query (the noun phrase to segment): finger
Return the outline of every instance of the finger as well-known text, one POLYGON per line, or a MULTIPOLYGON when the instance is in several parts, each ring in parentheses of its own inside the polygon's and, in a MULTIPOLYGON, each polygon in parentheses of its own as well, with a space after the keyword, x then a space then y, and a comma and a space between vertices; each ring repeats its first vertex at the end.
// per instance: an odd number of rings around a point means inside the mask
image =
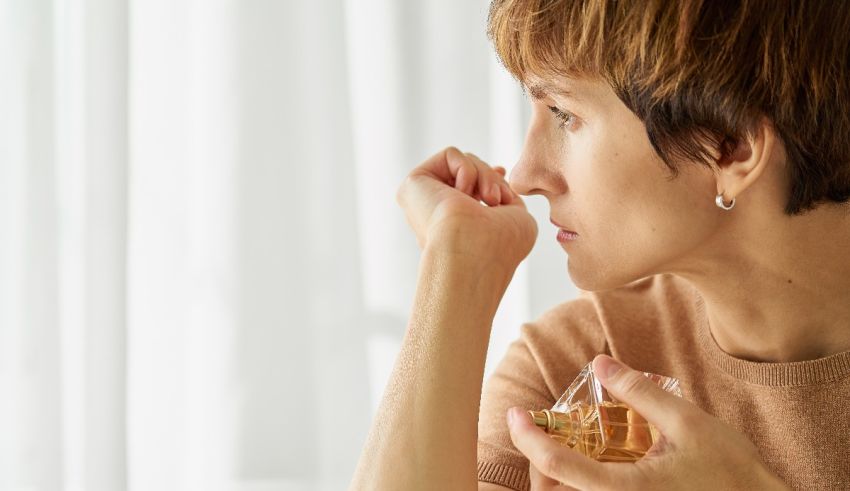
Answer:
MULTIPOLYGON (((467 151, 464 155, 477 163, 476 167, 480 181, 482 177, 490 175, 490 171, 494 171, 493 180, 498 183, 500 199, 498 203, 505 204, 509 204, 516 202, 523 207, 525 206, 518 194, 514 192, 510 185, 504 177, 506 174, 504 167, 498 166, 492 168, 473 153, 467 151)), ((479 191, 479 195, 485 194, 479 191)))
POLYGON ((509 204, 515 201, 515 195, 507 182, 504 178, 506 171, 504 167, 498 166, 491 168, 488 164, 472 153, 468 152, 464 155, 466 155, 478 164, 479 172, 480 176, 492 177, 492 181, 488 182, 487 187, 498 186, 497 192, 499 199, 498 204, 509 204), (492 175, 488 172, 491 170, 494 171, 492 175))
POLYGON ((449 170, 456 178, 455 188, 471 196, 473 195, 477 183, 479 179, 479 172, 475 163, 469 160, 466 155, 455 147, 448 147, 446 150, 446 157, 449 170))
POLYGON ((692 410, 691 405, 684 399, 664 390, 642 373, 637 371, 606 355, 597 355, 593 361, 593 370, 610 394, 633 408, 639 414, 650 423, 655 425, 664 435, 676 437, 682 429, 682 418, 692 410))
POLYGON ((530 483, 530 487, 532 491, 551 491, 549 490, 558 491, 580 491, 577 489, 559 482, 558 480, 550 478, 542 473, 531 463, 529 467, 530 483))
POLYGON ((474 154, 467 151, 464 155, 472 162, 474 163, 478 171, 478 188, 485 202, 491 206, 495 206, 501 202, 501 186, 498 184, 502 177, 497 173, 487 164, 474 154))
POLYGON ((515 447, 529 459, 530 464, 536 467, 540 472, 569 486, 580 488, 599 488, 601 484, 609 482, 616 469, 612 469, 572 449, 563 446, 557 443, 541 429, 532 423, 527 412, 519 408, 510 408, 509 413, 509 423, 510 435, 515 447))
POLYGON ((493 168, 502 178, 499 184, 501 191, 501 203, 509 204, 513 201, 513 197, 514 193, 505 179, 506 173, 506 169, 501 166, 497 166, 493 168))
POLYGON ((507 183, 500 183, 500 185, 502 190, 501 195, 503 204, 510 204, 513 200, 513 195, 512 191, 507 183))
POLYGON ((431 156, 413 170, 410 174, 426 173, 445 183, 457 178, 457 164, 456 159, 450 159, 452 153, 460 153, 455 147, 448 147, 431 156))
POLYGON ((471 195, 478 179, 476 165, 468 159, 455 147, 450 146, 431 156, 413 170, 410 175, 424 174, 446 184, 450 185, 467 194, 471 195))

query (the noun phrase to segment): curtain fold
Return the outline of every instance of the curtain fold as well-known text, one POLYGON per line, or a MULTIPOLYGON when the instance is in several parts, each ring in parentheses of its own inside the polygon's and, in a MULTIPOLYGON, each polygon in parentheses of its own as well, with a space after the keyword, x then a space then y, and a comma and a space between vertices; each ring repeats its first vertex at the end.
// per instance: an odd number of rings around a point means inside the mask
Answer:
MULTIPOLYGON (((419 249, 394 198, 398 186, 413 166, 450 144, 510 170, 520 151, 529 111, 518 87, 496 62, 485 35, 487 2, 364 0, 0 0, 0 307, 0 490, 270 490, 346 488, 403 338, 414 292, 419 249)), ((486 369, 488 376, 524 322, 573 295, 562 251, 541 225, 541 241, 514 277, 494 322, 486 369)), ((540 223, 548 223, 548 206, 541 197, 525 200, 540 223)))
POLYGON ((44 2, 34 2, 30 5, 6 4, 0 13, 5 28, 0 31, 3 58, 13 70, 4 70, 0 87, 0 111, 3 115, 0 140, 2 214, 0 276, 0 381, 4 390, 0 395, 1 438, 0 485, 12 483, 16 475, 45 488, 58 485, 60 479, 50 471, 62 465, 61 411, 57 410, 60 403, 58 313, 56 307, 59 293, 57 284, 58 268, 57 250, 50 245, 57 240, 56 191, 54 128, 49 124, 54 110, 53 83, 54 66, 48 61, 54 57, 53 34, 49 20, 52 13, 51 6, 44 2), (25 332, 16 326, 26 326, 25 332))

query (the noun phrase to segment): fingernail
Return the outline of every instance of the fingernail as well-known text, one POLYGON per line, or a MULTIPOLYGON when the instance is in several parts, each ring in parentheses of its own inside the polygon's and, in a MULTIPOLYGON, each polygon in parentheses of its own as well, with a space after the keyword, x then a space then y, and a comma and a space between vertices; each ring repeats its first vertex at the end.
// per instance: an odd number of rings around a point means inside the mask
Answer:
POLYGON ((614 359, 610 357, 606 359, 606 366, 604 367, 605 375, 604 373, 606 379, 610 379, 613 377, 621 370, 622 366, 619 362, 614 359))

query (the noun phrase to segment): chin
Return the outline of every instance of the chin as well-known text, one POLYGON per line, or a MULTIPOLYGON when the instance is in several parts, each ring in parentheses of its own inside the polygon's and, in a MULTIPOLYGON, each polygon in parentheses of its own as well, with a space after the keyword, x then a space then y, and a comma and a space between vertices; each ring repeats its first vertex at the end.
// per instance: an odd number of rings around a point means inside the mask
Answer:
POLYGON ((631 283, 652 275, 654 273, 627 267, 619 268, 611 264, 601 267, 589 265, 582 268, 582 264, 568 258, 567 268, 569 276, 576 287, 582 290, 594 292, 603 291, 619 288, 631 283))

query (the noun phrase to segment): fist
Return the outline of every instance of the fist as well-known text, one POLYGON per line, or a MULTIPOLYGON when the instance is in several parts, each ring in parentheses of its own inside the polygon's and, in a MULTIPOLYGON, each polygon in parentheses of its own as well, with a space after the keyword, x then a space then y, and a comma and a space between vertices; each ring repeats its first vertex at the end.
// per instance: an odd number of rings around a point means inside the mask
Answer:
POLYGON ((420 248, 442 249, 449 253, 466 255, 488 261, 496 261, 515 269, 531 250, 537 237, 537 226, 520 196, 514 192, 504 178, 505 171, 502 167, 493 168, 471 153, 464 153, 454 147, 448 147, 428 159, 411 171, 397 191, 396 200, 404 210, 407 221, 415 233, 420 248))

